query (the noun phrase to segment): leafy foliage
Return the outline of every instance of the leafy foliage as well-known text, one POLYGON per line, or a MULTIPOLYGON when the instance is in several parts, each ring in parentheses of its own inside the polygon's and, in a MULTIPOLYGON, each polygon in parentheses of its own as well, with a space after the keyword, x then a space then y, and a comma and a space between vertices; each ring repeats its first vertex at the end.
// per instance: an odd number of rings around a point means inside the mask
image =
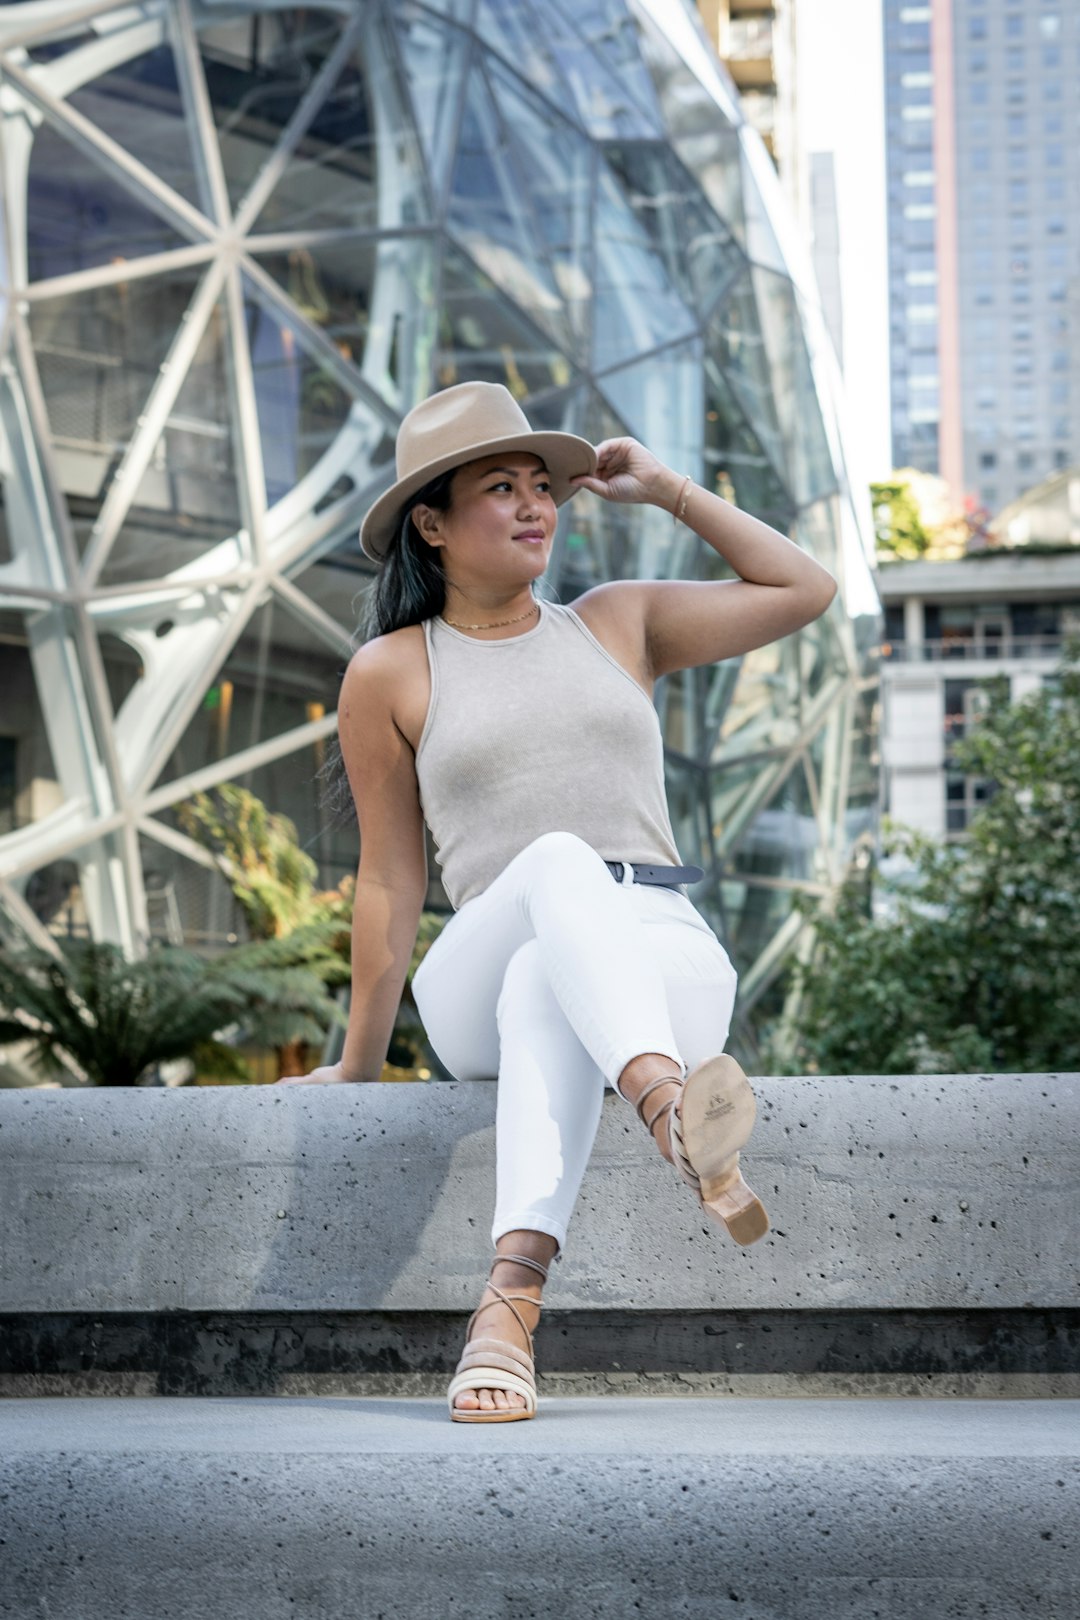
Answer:
POLYGON ((245 1032, 271 1044, 286 1038, 321 1041, 330 1022, 345 1022, 315 966, 327 948, 324 936, 297 931, 285 940, 257 942, 210 960, 180 947, 164 946, 135 961, 128 961, 119 947, 108 942, 72 941, 60 956, 28 943, 0 954, 0 1044, 29 1040, 36 1065, 45 1078, 63 1079, 73 1065, 95 1086, 139 1085, 155 1064, 193 1056, 200 1071, 226 1080, 249 1078, 238 1054, 222 1037, 231 1031, 245 1032))
POLYGON ((903 856, 910 869, 888 876, 876 868, 853 876, 841 890, 831 914, 822 914, 800 896, 800 909, 816 918, 817 945, 811 961, 792 968, 801 996, 795 1045, 769 1056, 777 1073, 1033 1072, 1080 1068, 1080 675, 1080 637, 1069 640, 1060 667, 1041 689, 1011 704, 1004 675, 983 682, 988 707, 953 753, 958 767, 995 783, 992 796, 973 818, 964 842, 944 844, 885 818, 882 852, 903 856))

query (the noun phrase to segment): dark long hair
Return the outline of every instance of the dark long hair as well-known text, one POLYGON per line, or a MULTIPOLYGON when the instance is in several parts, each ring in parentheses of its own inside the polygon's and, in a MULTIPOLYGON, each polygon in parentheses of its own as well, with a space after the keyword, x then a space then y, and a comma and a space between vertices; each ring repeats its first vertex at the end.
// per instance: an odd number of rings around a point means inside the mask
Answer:
MULTIPOLYGON (((439 474, 407 499, 398 514, 395 531, 373 584, 366 594, 357 631, 351 639, 354 650, 370 639, 441 614, 445 604, 446 584, 438 550, 424 543, 411 517, 415 506, 423 504, 445 513, 452 506, 452 484, 457 467, 439 474)), ((320 807, 332 813, 335 827, 355 818, 355 808, 337 734, 315 779, 321 782, 320 807)))

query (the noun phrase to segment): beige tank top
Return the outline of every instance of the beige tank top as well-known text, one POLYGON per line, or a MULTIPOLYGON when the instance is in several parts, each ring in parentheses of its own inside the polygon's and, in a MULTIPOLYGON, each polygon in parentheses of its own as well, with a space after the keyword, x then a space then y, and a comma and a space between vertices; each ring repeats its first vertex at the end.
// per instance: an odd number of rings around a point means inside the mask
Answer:
POLYGON ((682 865, 669 818, 664 787, 663 743, 657 713, 647 693, 599 642, 572 608, 539 600, 539 622, 525 633, 495 641, 478 640, 449 626, 440 617, 423 621, 431 678, 430 704, 415 758, 421 806, 434 841, 444 888, 455 911, 481 893, 517 854, 544 832, 560 830, 576 834, 607 860, 682 865))

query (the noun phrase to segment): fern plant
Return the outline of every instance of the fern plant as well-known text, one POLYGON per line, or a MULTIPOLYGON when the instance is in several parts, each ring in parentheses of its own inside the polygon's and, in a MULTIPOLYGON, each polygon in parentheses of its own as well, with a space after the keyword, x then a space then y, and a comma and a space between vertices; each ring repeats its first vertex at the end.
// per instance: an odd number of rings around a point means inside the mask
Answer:
POLYGON ((142 959, 129 962, 119 947, 109 942, 71 941, 60 956, 28 943, 0 952, 0 1045, 30 1042, 31 1061, 43 1078, 64 1079, 73 1067, 96 1086, 138 1086, 156 1065, 179 1058, 193 1058, 199 1071, 218 1079, 245 1080, 249 1077, 239 1054, 223 1037, 230 1032, 276 1046, 299 1040, 321 1042, 330 1023, 344 1024, 346 1016, 328 992, 325 974, 327 958, 337 959, 330 940, 336 924, 326 923, 275 940, 259 941, 210 959, 178 946, 158 946, 142 959))

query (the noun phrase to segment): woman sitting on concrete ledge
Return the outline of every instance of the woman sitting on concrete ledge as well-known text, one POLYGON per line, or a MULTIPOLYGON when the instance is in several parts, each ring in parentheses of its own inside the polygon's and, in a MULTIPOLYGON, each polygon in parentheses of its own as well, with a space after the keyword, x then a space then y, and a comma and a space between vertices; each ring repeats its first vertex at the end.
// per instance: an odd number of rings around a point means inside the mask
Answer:
POLYGON ((448 1397, 455 1421, 512 1421, 536 1412, 532 1341, 549 1263, 561 1254, 608 1085, 630 1102, 705 1210, 743 1245, 769 1230, 764 1207, 742 1177, 739 1157, 752 1129, 756 1104, 742 1068, 725 1053, 737 978, 726 951, 684 888, 704 873, 681 863, 666 805, 661 732, 651 693, 660 676, 744 653, 795 631, 823 613, 837 590, 833 577, 788 538, 664 465, 633 437, 609 439, 595 447, 571 433, 535 431, 503 386, 470 381, 434 394, 405 415, 397 439, 397 480, 364 517, 360 545, 381 565, 373 600, 374 633, 348 663, 338 712, 341 749, 359 819, 361 850, 354 909, 351 1012, 341 1062, 279 1084, 366 1082, 380 1078, 428 886, 424 824, 430 828, 453 915, 415 973, 412 990, 434 1052, 459 1080, 498 1076, 493 1274, 474 1316, 448 1397), (595 586, 568 608, 536 597, 532 587, 547 569, 559 506, 581 488, 614 503, 650 503, 673 513, 730 564, 740 578, 718 582, 622 580, 595 586))

